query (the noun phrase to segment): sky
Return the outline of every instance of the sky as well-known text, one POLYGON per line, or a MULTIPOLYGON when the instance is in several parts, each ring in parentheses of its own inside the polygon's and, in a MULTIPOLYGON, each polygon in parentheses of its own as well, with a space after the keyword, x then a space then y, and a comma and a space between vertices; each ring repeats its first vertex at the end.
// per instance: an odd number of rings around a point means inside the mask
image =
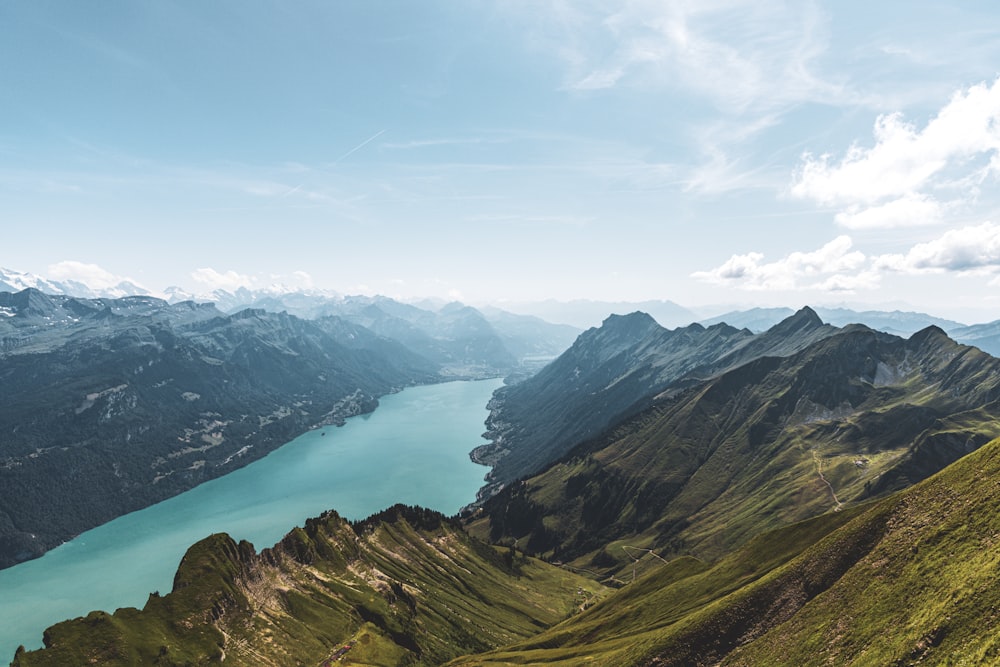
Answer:
POLYGON ((102 287, 127 279, 155 293, 174 285, 195 293, 272 284, 410 299, 430 296, 478 304, 544 300, 670 300, 691 308, 822 305, 919 310, 969 323, 1000 320, 1000 7, 995 2, 696 0, 599 2, 590 0, 340 1, 3 0, 0 11, 0 267, 102 287))

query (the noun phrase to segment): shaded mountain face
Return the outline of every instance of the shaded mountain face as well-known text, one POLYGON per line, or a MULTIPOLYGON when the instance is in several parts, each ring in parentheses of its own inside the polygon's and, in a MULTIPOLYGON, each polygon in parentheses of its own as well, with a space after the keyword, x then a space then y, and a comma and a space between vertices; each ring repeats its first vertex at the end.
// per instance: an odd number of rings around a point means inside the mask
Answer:
POLYGON ((68 665, 202 664, 225 660, 225 664, 281 667, 298 664, 332 664, 342 657, 347 664, 386 665, 438 665, 458 655, 491 649, 529 636, 561 620, 605 592, 600 585, 547 564, 480 543, 438 513, 398 505, 353 526, 330 512, 295 529, 274 547, 258 554, 248 542, 237 543, 224 534, 211 536, 190 548, 181 562, 170 595, 151 595, 143 610, 121 609, 112 614, 96 611, 86 617, 58 624, 46 630, 43 650, 17 653, 13 666, 68 665))
POLYGON ((547 361, 565 350, 580 331, 572 327, 551 324, 537 318, 513 314, 494 308, 484 312, 456 302, 432 310, 398 302, 385 297, 348 297, 339 302, 327 304, 323 312, 336 314, 367 327, 381 335, 395 339, 442 365, 444 372, 479 375, 523 375, 533 373, 538 367, 537 357, 547 361))
POLYGON ((994 356, 1000 357, 1000 320, 992 322, 965 327, 956 328, 949 331, 952 336, 960 342, 974 346, 994 356))
POLYGON ((994 618, 1000 605, 1000 589, 996 582, 1000 525, 1000 440, 995 440, 925 481, 879 501, 836 512, 761 535, 712 565, 686 556, 664 563, 637 549, 634 553, 647 572, 588 610, 536 636, 490 653, 456 659, 449 666, 525 664, 571 667, 583 663, 610 667, 711 665, 795 667, 829 665, 996 664, 1000 653, 994 618))
POLYGON ((438 381, 437 366, 395 342, 333 317, 310 323, 288 315, 249 310, 225 317, 212 306, 185 302, 172 305, 150 297, 90 300, 46 295, 34 289, 0 295, 0 401, 4 406, 0 418, 0 567, 30 558, 91 527, 176 494, 258 458, 309 429, 374 409, 378 396, 412 384, 438 381))
POLYGON ((905 339, 853 325, 786 357, 762 356, 676 394, 665 394, 648 408, 583 444, 536 476, 511 485, 483 504, 483 516, 472 525, 495 540, 515 540, 527 550, 612 571, 631 560, 617 542, 714 559, 766 529, 810 517, 909 485, 930 475, 1000 434, 1000 360, 951 340, 934 326, 905 339))
POLYGON ((579 330, 563 325, 554 325, 537 318, 513 314, 494 308, 487 314, 461 303, 413 305, 382 296, 345 296, 322 293, 286 292, 261 292, 242 289, 235 293, 217 292, 210 296, 223 311, 232 312, 250 307, 276 312, 287 312, 306 319, 336 316, 365 327, 384 337, 393 339, 441 366, 441 373, 454 377, 494 377, 500 375, 529 374, 538 369, 538 363, 532 359, 538 356, 551 358, 566 350, 579 330))
POLYGON ((581 442, 594 437, 612 425, 648 407, 659 393, 678 390, 765 355, 788 355, 837 331, 825 324, 807 307, 760 336, 722 324, 706 328, 696 324, 673 330, 664 329, 645 313, 608 317, 602 326, 582 333, 573 346, 532 378, 516 385, 498 389, 492 401, 488 436, 493 442, 474 451, 473 459, 494 467, 481 496, 488 496, 506 483, 532 473, 560 457, 581 442))

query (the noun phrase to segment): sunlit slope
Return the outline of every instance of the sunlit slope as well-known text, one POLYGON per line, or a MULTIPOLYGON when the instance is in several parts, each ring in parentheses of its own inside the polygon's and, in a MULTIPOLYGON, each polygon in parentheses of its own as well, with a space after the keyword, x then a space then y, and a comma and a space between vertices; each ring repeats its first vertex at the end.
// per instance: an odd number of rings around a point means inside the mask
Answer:
POLYGON ((917 482, 1000 434, 1000 361, 974 348, 957 344, 936 328, 925 329, 907 340, 853 325, 789 357, 761 357, 659 403, 600 438, 581 444, 571 455, 532 478, 511 485, 486 503, 471 529, 496 540, 517 540, 519 548, 609 572, 631 563, 639 548, 654 548, 662 555, 692 555, 712 561, 758 533, 853 504, 917 482))
POLYGON ((353 527, 332 512, 291 532, 280 544, 259 554, 246 541, 238 544, 225 535, 215 535, 194 545, 183 559, 170 595, 151 595, 143 610, 122 609, 112 614, 100 612, 55 625, 45 632, 46 649, 19 654, 12 664, 22 667, 37 665, 210 664, 224 659, 226 665, 317 665, 350 642, 343 664, 386 665, 437 665, 458 655, 493 648, 531 635, 564 618, 601 596, 604 589, 591 581, 540 562, 513 555, 470 538, 455 525, 435 512, 398 506, 353 527))
POLYGON ((530 639, 491 653, 458 659, 452 665, 532 664, 537 665, 736 665, 757 666, 957 664, 983 665, 1000 663, 1000 639, 995 630, 1000 605, 1000 440, 995 440, 930 479, 880 500, 761 535, 712 567, 686 557, 661 566, 581 614, 530 639))

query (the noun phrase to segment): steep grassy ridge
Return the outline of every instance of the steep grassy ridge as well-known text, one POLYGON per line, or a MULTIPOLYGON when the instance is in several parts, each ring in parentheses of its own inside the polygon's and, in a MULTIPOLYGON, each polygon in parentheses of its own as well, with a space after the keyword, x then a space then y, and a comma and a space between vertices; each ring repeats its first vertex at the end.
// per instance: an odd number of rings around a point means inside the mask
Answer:
POLYGON ((317 665, 347 644, 352 645, 341 664, 386 665, 436 665, 463 653, 485 650, 532 635, 603 595, 602 587, 591 581, 543 563, 491 547, 469 537, 459 527, 435 512, 398 506, 352 526, 331 512, 292 531, 280 544, 259 554, 246 541, 238 544, 225 535, 215 535, 193 546, 183 559, 170 595, 151 595, 143 610, 121 609, 112 614, 98 612, 50 627, 45 634, 45 650, 17 653, 14 666, 91 664, 116 665, 150 664, 167 665, 206 664, 221 661, 234 665, 317 665))
POLYGON ((878 665, 984 665, 1000 663, 1000 640, 995 631, 1000 609, 1000 440, 995 440, 924 482, 883 499, 764 534, 712 566, 684 557, 658 568, 579 615, 532 638, 487 654, 457 659, 451 665, 531 664, 536 665, 739 665, 743 666, 878 665))

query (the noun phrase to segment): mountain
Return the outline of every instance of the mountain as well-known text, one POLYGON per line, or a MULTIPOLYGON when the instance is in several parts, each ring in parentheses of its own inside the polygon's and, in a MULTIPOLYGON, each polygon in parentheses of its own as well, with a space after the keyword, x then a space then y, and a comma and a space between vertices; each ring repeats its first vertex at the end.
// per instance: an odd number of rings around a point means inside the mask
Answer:
POLYGON ((714 560, 759 532, 878 496, 924 479, 1000 434, 1000 361, 972 347, 959 345, 934 326, 904 339, 856 325, 835 332, 786 357, 762 355, 677 393, 665 393, 645 409, 598 436, 583 440, 567 455, 538 474, 508 486, 484 503, 471 528, 494 540, 513 541, 529 551, 572 562, 576 566, 616 571, 631 560, 620 543, 714 560))
POLYGON ((768 308, 759 307, 746 310, 732 311, 699 321, 704 326, 711 326, 722 323, 739 328, 745 328, 753 332, 762 332, 773 326, 782 320, 794 314, 794 310, 788 307, 768 308))
POLYGON ((1000 651, 992 618, 1000 604, 1000 591, 995 582, 1000 514, 1000 440, 995 440, 919 484, 878 500, 762 533, 713 563, 687 556, 667 560, 652 552, 634 548, 634 561, 644 572, 622 579, 616 592, 508 549, 492 548, 465 535, 456 524, 426 510, 397 506, 363 522, 348 524, 331 511, 293 530, 279 544, 258 554, 252 545, 215 534, 193 546, 182 560, 169 595, 151 594, 144 608, 97 612, 49 627, 42 651, 17 651, 12 667, 78 664, 200 664, 222 659, 236 665, 334 664, 483 666, 515 664, 614 667, 721 665, 810 667, 824 665, 994 664, 1000 651))
POLYGON ((583 664, 618 667, 699 665, 801 667, 836 665, 997 664, 1000 648, 993 620, 1000 605, 1000 588, 996 586, 997 536, 1000 532, 1000 441, 995 440, 921 483, 883 499, 762 534, 714 564, 683 556, 664 563, 641 552, 652 569, 584 612, 540 634, 491 653, 456 659, 448 666, 530 664, 568 667, 583 664))
POLYGON ((966 344, 975 346, 991 355, 1000 357, 1000 319, 994 322, 964 327, 955 328, 949 332, 956 340, 966 344))
MULTIPOLYGON (((181 564, 170 595, 152 594, 144 608, 98 612, 51 627, 43 651, 18 651, 14 664, 196 664, 223 659, 234 664, 413 664, 484 665, 499 664, 644 666, 659 665, 993 664, 1000 650, 992 620, 1000 606, 1000 589, 995 585, 1000 514, 1000 359, 954 341, 935 325, 903 338, 858 325, 833 328, 805 307, 760 335, 722 325, 667 330, 642 313, 609 317, 536 376, 504 390, 527 386, 565 426, 573 426, 556 403, 597 406, 640 394, 644 397, 608 422, 531 476, 509 484, 456 522, 429 511, 400 506, 353 525, 328 512, 259 554, 252 546, 217 534, 193 546, 181 564), (614 584, 615 592, 571 573, 582 572, 614 584), (553 560, 559 569, 523 555, 526 550, 553 560)), ((17 302, 40 324, 83 309, 27 293, 17 302)), ((129 304, 138 313, 157 312, 155 300, 129 304)), ((219 319, 188 315, 188 329, 219 319)), ((104 320, 122 315, 88 304, 104 320)), ((329 320, 332 336, 352 323, 329 320)))
MULTIPOLYGON (((852 324, 863 324, 873 329, 902 336, 908 336, 929 326, 936 326, 954 335, 955 330, 964 326, 960 323, 918 312, 890 311, 857 311, 845 308, 832 308, 814 307, 815 312, 822 320, 835 326, 842 327, 852 324)), ((700 322, 707 327, 722 322, 741 328, 745 327, 755 332, 764 331, 794 313, 790 308, 755 308, 747 310, 729 312, 700 322)))
POLYGON ((823 324, 812 310, 805 308, 764 334, 757 335, 722 324, 706 328, 698 324, 672 330, 661 327, 649 314, 612 315, 601 326, 582 333, 572 347, 532 378, 497 390, 491 402, 488 437, 493 441, 472 453, 476 461, 493 466, 484 496, 511 481, 534 472, 579 444, 646 406, 658 394, 681 382, 695 382, 764 355, 790 354, 812 342, 831 334, 835 329, 823 324))
POLYGON ((128 281, 124 281, 112 286, 104 288, 94 288, 78 281, 63 281, 45 278, 26 273, 0 267, 0 292, 5 291, 14 293, 27 289, 35 289, 49 294, 87 298, 120 298, 128 296, 149 295, 149 291, 134 283, 128 281))
POLYGON ((30 558, 95 525, 166 498, 253 461, 305 431, 375 409, 378 397, 413 384, 440 381, 439 366, 399 344, 336 317, 308 322, 287 314, 250 310, 224 316, 214 306, 184 302, 172 305, 152 297, 86 300, 28 290, 0 296, 0 392, 0 432, 5 434, 0 447, 0 567, 30 558))
POLYGON ((331 511, 290 532, 280 543, 259 553, 247 542, 236 543, 225 534, 214 535, 192 546, 181 562, 170 594, 152 593, 143 609, 123 608, 112 614, 97 612, 52 626, 45 632, 43 650, 16 653, 13 666, 72 665, 201 664, 219 661, 234 665, 330 665, 342 658, 349 664, 386 665, 438 665, 459 655, 491 649, 535 634, 604 594, 604 588, 592 581, 508 550, 499 550, 467 536, 456 523, 425 509, 396 506, 364 521, 350 524, 331 511))
POLYGON ((202 298, 214 303, 223 311, 231 312, 250 307, 276 312, 287 312, 304 319, 337 316, 363 326, 382 336, 394 339, 443 367, 443 372, 457 377, 511 375, 527 376, 539 368, 541 360, 547 361, 567 348, 579 332, 573 327, 551 324, 540 319, 491 308, 488 314, 458 302, 408 304, 383 296, 347 296, 321 291, 252 290, 241 288, 233 292, 218 290, 202 298))
POLYGON ((664 327, 678 327, 694 322, 697 318, 694 312, 669 300, 650 300, 637 302, 586 300, 559 301, 550 299, 538 302, 520 302, 504 304, 505 309, 516 313, 538 317, 546 321, 570 325, 579 329, 587 329, 596 326, 611 314, 624 314, 639 311, 647 313, 664 327))
POLYGON ((529 371, 535 372, 570 347, 581 332, 578 328, 569 325, 553 324, 535 316, 514 314, 494 307, 485 307, 478 309, 496 331, 507 348, 529 371))
POLYGON ((327 303, 319 312, 326 314, 333 314, 359 324, 382 336, 396 340, 443 367, 443 372, 463 377, 493 377, 511 372, 518 367, 518 359, 508 350, 499 334, 478 310, 459 303, 448 304, 437 311, 430 311, 384 297, 349 297, 340 301, 327 303))

